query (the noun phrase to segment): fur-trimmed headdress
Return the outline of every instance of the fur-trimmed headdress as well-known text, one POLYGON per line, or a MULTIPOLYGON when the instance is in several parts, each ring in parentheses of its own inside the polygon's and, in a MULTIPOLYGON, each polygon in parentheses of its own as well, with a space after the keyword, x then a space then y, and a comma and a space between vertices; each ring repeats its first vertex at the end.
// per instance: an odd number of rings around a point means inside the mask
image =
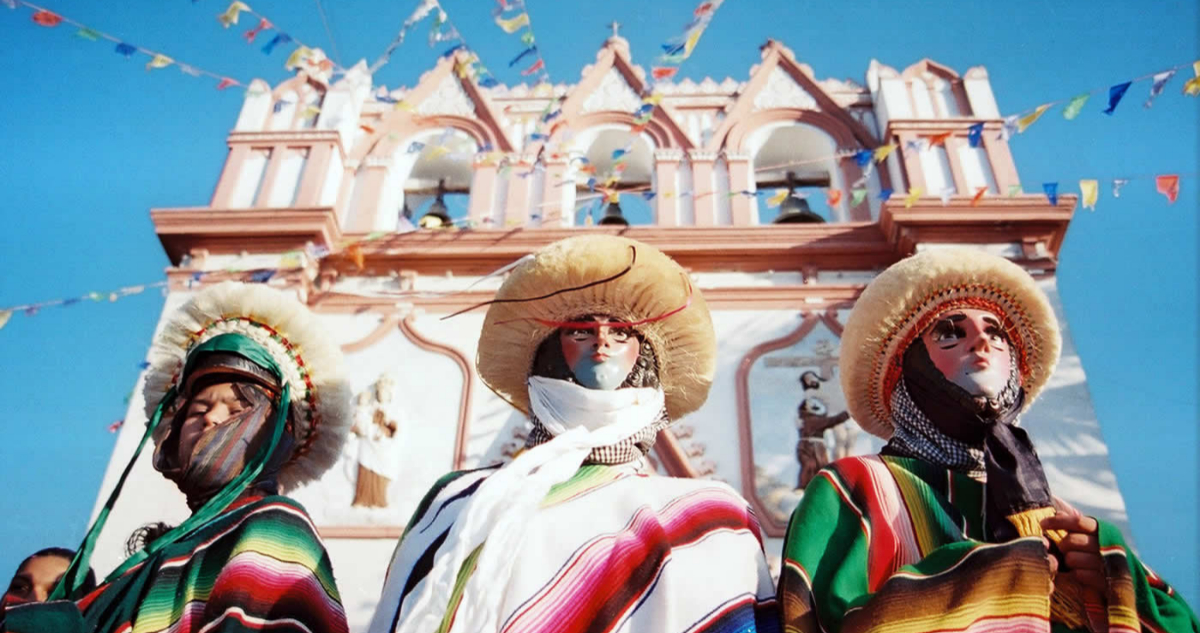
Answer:
MULTIPOLYGON (((199 291, 167 322, 150 351, 150 366, 144 386, 147 418, 152 418, 164 397, 174 387, 180 399, 187 398, 184 369, 194 348, 220 335, 234 333, 246 336, 264 349, 279 368, 289 389, 295 451, 278 473, 278 483, 285 492, 318 478, 336 462, 352 422, 352 395, 344 374, 341 351, 331 337, 324 333, 310 311, 291 295, 263 285, 226 282, 199 291)), ((161 424, 154 436, 156 445, 168 437, 170 424, 161 424)))

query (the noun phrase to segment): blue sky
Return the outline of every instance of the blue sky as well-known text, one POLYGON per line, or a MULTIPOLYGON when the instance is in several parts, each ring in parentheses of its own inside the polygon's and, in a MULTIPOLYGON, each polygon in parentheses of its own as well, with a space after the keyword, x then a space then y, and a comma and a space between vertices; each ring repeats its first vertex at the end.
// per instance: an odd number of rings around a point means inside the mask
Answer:
MULTIPOLYGON (((1098 95, 1073 122, 1054 109, 1011 145, 1026 191, 1039 191, 1042 182, 1058 181, 1063 192, 1073 192, 1083 177, 1102 181, 1097 212, 1078 211, 1061 254, 1060 289, 1141 555, 1195 605, 1200 605, 1197 406, 1197 147, 1200 100, 1179 94, 1191 70, 1183 70, 1151 109, 1142 108, 1149 83, 1136 83, 1112 117, 1102 114, 1103 96, 1098 95), (1183 174, 1180 199, 1169 206, 1146 175, 1183 174), (1108 180, 1138 176, 1113 200, 1108 180)), ((0 105, 5 151, 0 152, 0 217, 0 307, 72 296, 161 280, 167 262, 148 218, 149 208, 207 205, 224 159, 226 136, 242 103, 237 88, 217 93, 211 80, 188 77, 174 68, 146 72, 145 58, 123 59, 109 43, 78 39, 70 26, 46 29, 30 22, 31 10, 0 7, 0 62, 8 78, 0 105)), ((679 76, 746 79, 766 38, 780 39, 820 76, 862 80, 872 57, 900 69, 927 56, 962 72, 974 64, 987 66, 1002 113, 1016 112, 1199 58, 1197 3, 1179 0, 1132 3, 1072 0, 1059 2, 779 2, 727 0, 679 76)), ((8 574, 25 554, 48 545, 74 546, 82 536, 114 438, 105 427, 121 417, 163 302, 160 293, 150 291, 120 300, 47 309, 32 317, 17 313, 0 333, 0 462, 6 470, 0 502, 0 574, 8 574)), ((215 19, 225 0, 96 2, 85 0, 44 0, 41 5, 129 42, 244 82, 258 76, 274 83, 286 78, 282 52, 268 57, 239 37, 252 23, 225 31, 215 19)), ((575 82, 617 19, 638 63, 649 66, 661 43, 680 32, 696 2, 689 0, 577 2, 561 0, 527 0, 538 42, 554 81, 575 82)), ((343 64, 379 56, 416 1, 322 0, 343 64)), ((502 83, 521 79, 507 64, 521 46, 490 22, 491 2, 444 0, 451 19, 502 83)), ((248 4, 303 41, 332 50, 314 2, 252 0, 248 4)), ((376 85, 412 85, 442 50, 427 48, 422 24, 376 76, 376 85)))

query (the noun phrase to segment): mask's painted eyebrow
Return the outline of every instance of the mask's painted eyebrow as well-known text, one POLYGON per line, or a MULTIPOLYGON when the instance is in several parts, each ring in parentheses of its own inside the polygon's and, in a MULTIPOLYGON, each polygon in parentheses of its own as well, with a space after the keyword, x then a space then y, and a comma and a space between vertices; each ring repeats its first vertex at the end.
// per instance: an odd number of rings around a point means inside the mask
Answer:
POLYGON ((984 316, 983 321, 998 328, 1001 327, 1001 324, 997 318, 990 316, 984 316))

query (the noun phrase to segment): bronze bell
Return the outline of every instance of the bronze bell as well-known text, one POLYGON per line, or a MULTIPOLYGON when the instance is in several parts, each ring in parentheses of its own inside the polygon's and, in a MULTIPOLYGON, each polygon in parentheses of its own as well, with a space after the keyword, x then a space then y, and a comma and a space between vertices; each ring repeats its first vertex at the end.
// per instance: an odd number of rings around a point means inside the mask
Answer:
POLYGON ((419 225, 423 228, 433 228, 446 227, 452 225, 452 220, 449 215, 447 207, 444 200, 445 188, 445 179, 439 180, 436 198, 419 222, 419 225))
POLYGON ((621 226, 628 226, 629 222, 624 217, 620 206, 618 202, 614 201, 609 203, 602 217, 598 222, 598 225, 621 226))
POLYGON ((795 223, 824 223, 826 220, 811 210, 807 200, 795 194, 794 174, 788 171, 787 175, 788 187, 788 194, 780 206, 779 213, 772 223, 776 224, 795 223))

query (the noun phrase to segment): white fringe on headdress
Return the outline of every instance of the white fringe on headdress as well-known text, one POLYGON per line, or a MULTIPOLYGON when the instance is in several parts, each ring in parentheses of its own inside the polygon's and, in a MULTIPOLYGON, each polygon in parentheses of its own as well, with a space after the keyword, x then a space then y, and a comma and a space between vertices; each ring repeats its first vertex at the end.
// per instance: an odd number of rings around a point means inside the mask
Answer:
MULTIPOLYGON (((318 478, 337 461, 352 421, 352 394, 345 377, 341 350, 306 307, 289 294, 260 284, 225 282, 197 292, 165 325, 148 354, 150 365, 144 387, 146 414, 149 420, 170 387, 178 387, 187 354, 196 346, 220 334, 239 333, 249 337, 264 347, 279 366, 290 389, 297 452, 279 473, 279 486, 286 491, 318 478), (288 346, 302 360, 312 385, 311 399, 302 368, 288 352, 288 346), (288 344, 283 344, 266 330, 242 319, 268 327, 288 344)), ((167 427, 155 436, 156 444, 166 437, 167 427)))

